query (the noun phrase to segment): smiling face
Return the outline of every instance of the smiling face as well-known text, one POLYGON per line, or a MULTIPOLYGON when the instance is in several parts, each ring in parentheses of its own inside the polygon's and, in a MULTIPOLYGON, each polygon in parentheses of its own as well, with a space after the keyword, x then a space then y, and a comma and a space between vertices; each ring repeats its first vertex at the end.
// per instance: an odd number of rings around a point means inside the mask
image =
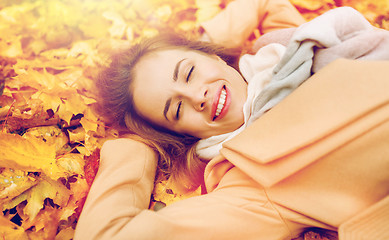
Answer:
POLYGON ((247 97, 247 84, 239 73, 215 55, 209 55, 196 51, 181 49, 160 50, 145 56, 136 64, 134 79, 130 87, 136 111, 144 118, 157 125, 181 134, 188 134, 200 138, 204 138, 232 131, 240 127, 243 123, 243 106, 247 97))

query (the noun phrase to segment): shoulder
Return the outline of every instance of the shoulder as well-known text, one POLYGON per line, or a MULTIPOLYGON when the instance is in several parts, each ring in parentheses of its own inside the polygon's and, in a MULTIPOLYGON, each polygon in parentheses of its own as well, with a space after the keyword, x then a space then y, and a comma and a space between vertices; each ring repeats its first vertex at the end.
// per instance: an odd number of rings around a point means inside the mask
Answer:
POLYGON ((126 151, 137 150, 148 151, 152 151, 152 149, 147 145, 143 142, 130 138, 117 138, 119 139, 108 140, 104 142, 102 149, 102 151, 126 151))
POLYGON ((101 166, 106 167, 119 164, 124 165, 132 165, 134 168, 134 165, 144 166, 145 165, 150 167, 153 166, 153 168, 157 165, 158 158, 155 151, 145 143, 141 141, 130 138, 120 138, 112 140, 107 140, 103 145, 101 151, 101 166))

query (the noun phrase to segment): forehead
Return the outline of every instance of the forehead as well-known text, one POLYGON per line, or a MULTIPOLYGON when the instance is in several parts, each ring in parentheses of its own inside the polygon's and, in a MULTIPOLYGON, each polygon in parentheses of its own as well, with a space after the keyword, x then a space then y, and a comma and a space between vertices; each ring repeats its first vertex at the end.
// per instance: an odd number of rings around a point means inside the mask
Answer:
POLYGON ((134 69, 134 77, 132 86, 133 90, 139 90, 137 89, 147 88, 152 91, 154 88, 150 87, 156 84, 163 84, 173 79, 173 75, 174 69, 178 61, 179 61, 187 55, 187 51, 179 49, 174 49, 170 50, 166 50, 154 52, 148 54, 142 57, 136 65, 134 69))
POLYGON ((165 50, 151 53, 141 58, 134 69, 134 78, 130 87, 130 91, 133 95, 133 99, 136 111, 145 118, 161 123, 164 119, 157 120, 161 117, 163 117, 163 111, 166 100, 169 98, 169 89, 173 81, 174 69, 178 61, 186 57, 187 51, 179 49, 175 49, 173 50, 165 50))

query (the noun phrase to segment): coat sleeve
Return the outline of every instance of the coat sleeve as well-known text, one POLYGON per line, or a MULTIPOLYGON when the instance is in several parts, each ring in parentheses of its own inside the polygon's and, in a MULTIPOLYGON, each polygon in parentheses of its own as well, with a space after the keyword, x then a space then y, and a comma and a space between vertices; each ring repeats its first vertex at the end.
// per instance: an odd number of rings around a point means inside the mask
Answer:
POLYGON ((154 182, 157 160, 155 153, 144 144, 134 140, 122 138, 105 142, 101 150, 101 159, 98 173, 90 190, 89 194, 78 223, 74 239, 113 239, 116 234, 138 214, 143 210, 148 208, 152 191, 154 186, 154 182))
MULTIPOLYGON (((221 189, 208 194, 183 200, 170 205, 157 212, 148 210, 150 195, 153 188, 156 166, 156 157, 153 151, 142 143, 129 139, 108 140, 103 146, 101 153, 101 166, 93 184, 76 228, 74 240, 85 240, 92 239, 96 240, 107 239, 111 240, 126 239, 146 240, 150 239, 171 240, 223 239, 228 240, 242 239, 269 240, 281 240, 288 239, 289 233, 284 223, 280 220, 276 211, 269 206, 260 189, 254 188, 254 193, 246 190, 247 186, 238 187, 233 184, 229 184, 221 189)), ((241 181, 252 181, 246 176, 235 176, 226 177, 241 181)), ((229 171, 228 176, 235 171, 229 171)))
POLYGON ((267 33, 275 30, 293 27, 296 27, 305 22, 305 20, 292 4, 287 0, 236 0, 227 5, 225 9, 213 18, 201 24, 205 31, 205 32, 213 42, 228 47, 236 47, 241 46, 244 41, 248 39, 248 38, 255 28, 259 28, 261 34, 267 33))

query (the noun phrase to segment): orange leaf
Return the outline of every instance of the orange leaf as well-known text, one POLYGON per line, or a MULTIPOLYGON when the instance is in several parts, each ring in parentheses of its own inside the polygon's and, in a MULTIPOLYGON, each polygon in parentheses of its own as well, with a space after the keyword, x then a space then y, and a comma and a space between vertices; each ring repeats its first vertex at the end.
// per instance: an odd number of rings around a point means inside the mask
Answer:
POLYGON ((24 138, 21 136, 13 134, 0 133, 0 149, 3 149, 0 152, 0 167, 10 168, 36 172, 43 172, 54 179, 57 179, 64 175, 60 168, 56 164, 56 153, 55 144, 49 144, 38 138, 24 138))

